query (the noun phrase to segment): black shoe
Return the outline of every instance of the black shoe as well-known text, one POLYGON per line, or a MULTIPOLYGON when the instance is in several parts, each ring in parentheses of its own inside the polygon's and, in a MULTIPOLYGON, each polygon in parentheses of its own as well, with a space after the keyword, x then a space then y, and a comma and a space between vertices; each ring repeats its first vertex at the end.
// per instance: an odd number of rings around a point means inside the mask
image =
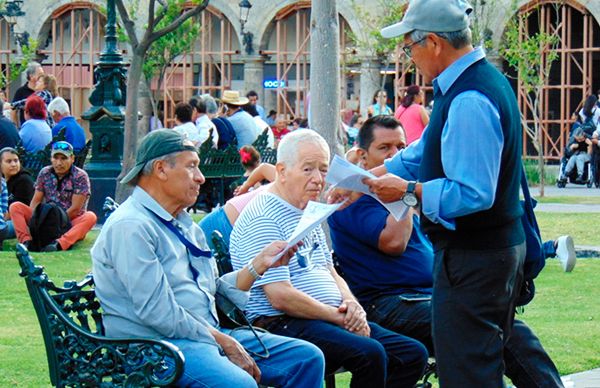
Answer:
POLYGON ((53 242, 47 245, 41 249, 41 252, 53 252, 60 251, 62 250, 60 244, 56 241, 53 242))
POLYGON ((578 176, 575 182, 577 184, 582 184, 586 183, 583 179, 583 177, 582 176, 578 176))

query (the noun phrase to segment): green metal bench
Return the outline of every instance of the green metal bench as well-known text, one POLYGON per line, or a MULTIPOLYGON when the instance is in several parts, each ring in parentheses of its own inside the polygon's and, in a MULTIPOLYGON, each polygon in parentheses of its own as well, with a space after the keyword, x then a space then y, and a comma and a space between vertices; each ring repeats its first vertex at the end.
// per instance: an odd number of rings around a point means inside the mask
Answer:
MULTIPOLYGON (((64 132, 64 127, 57 135, 53 137, 50 143, 44 147, 44 149, 31 153, 25 150, 21 143, 17 144, 16 148, 20 162, 23 168, 29 171, 34 178, 38 175, 42 168, 51 164, 51 148, 52 144, 58 141, 65 141, 64 132)), ((74 163, 78 168, 83 168, 89 152, 91 148, 92 140, 88 140, 83 149, 74 155, 75 159, 74 163)))
POLYGON ((20 276, 25 278, 26 285, 40 325, 45 344, 51 383, 57 387, 135 387, 168 386, 177 381, 183 372, 184 357, 177 347, 165 341, 150 339, 125 339, 109 338, 104 335, 101 307, 95 293, 93 278, 89 273, 81 282, 67 281, 62 288, 57 286, 49 279, 42 266, 36 266, 25 246, 18 244, 17 249, 17 256, 21 269, 20 276))
MULTIPOLYGON (((231 185, 243 176, 244 169, 240 162, 240 156, 236 145, 230 145, 226 148, 222 150, 216 149, 212 147, 212 133, 203 144, 199 148, 199 154, 200 160, 199 167, 206 180, 205 184, 202 186, 200 195, 194 209, 205 208, 203 209, 209 211, 218 204, 224 205, 225 201, 232 196, 233 189, 231 185), (205 202, 202 207, 201 201, 205 202)), ((275 164, 276 160, 276 150, 268 147, 268 132, 266 129, 255 141, 253 145, 257 151, 261 154, 261 161, 268 163, 275 164)))

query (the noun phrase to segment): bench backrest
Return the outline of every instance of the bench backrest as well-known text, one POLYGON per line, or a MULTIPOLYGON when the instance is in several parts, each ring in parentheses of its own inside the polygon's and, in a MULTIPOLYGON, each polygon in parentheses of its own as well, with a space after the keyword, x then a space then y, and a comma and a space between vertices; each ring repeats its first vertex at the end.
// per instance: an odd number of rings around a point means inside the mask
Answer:
POLYGON ((164 341, 149 339, 108 338, 104 336, 101 306, 96 296, 93 278, 90 273, 80 282, 70 281, 65 283, 63 287, 57 287, 48 277, 43 267, 35 265, 28 251, 20 243, 17 247, 17 256, 21 269, 20 275, 25 278, 26 285, 40 325, 45 345, 51 382, 56 387, 74 386, 80 387, 145 386, 167 386, 177 380, 183 371, 184 358, 176 347, 164 341), (166 368, 166 359, 170 359, 175 368, 166 368))
POLYGON ((63 288, 57 287, 48 277, 43 267, 34 265, 29 252, 20 244, 17 248, 17 256, 21 269, 20 275, 25 278, 26 285, 40 325, 45 344, 51 381, 53 385, 59 386, 78 370, 81 363, 75 359, 71 359, 73 352, 72 348, 77 348, 77 352, 84 358, 86 352, 92 350, 87 348, 86 343, 77 343, 79 335, 84 331, 90 335, 103 335, 102 319, 99 302, 95 296, 92 277, 88 276, 81 282, 66 282, 63 288))

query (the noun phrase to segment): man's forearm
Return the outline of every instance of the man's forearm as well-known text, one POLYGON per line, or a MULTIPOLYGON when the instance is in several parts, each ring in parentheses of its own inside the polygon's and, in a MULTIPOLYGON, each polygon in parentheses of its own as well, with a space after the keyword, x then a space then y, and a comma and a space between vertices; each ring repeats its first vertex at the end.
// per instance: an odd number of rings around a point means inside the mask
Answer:
POLYGON ((339 313, 336 308, 322 303, 302 292, 290 286, 273 292, 272 285, 264 286, 267 297, 275 309, 279 310, 292 317, 307 319, 317 319, 327 321, 339 325, 343 324, 343 314, 339 313))

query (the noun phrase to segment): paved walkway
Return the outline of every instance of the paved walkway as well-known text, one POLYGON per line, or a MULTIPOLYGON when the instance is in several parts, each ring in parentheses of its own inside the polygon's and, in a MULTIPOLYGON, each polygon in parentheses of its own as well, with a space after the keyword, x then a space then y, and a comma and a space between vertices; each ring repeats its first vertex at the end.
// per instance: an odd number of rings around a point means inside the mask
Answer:
POLYGON ((566 388, 600 388, 600 368, 592 370, 573 374, 561 377, 563 381, 566 388))

